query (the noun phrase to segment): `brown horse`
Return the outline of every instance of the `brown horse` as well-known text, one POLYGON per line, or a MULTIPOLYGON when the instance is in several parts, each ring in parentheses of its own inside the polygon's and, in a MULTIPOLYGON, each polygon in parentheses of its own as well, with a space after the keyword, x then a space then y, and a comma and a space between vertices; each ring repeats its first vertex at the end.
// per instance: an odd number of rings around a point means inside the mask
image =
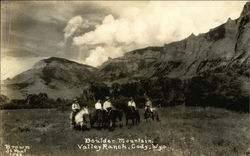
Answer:
POLYGON ((110 130, 114 130, 114 128, 118 126, 121 127, 123 126, 122 121, 123 115, 123 111, 118 109, 111 109, 111 110, 107 112, 105 110, 104 113, 103 124, 104 128, 108 128, 110 130))
POLYGON ((128 107, 128 106, 124 108, 124 111, 126 120, 126 124, 127 126, 130 119, 132 121, 132 125, 133 125, 137 124, 136 125, 140 123, 140 119, 139 110, 135 109, 131 107, 128 107))
POLYGON ((94 128, 96 126, 97 129, 99 129, 103 128, 104 116, 104 111, 102 110, 96 110, 93 114, 92 112, 90 116, 91 128, 94 128))
POLYGON ((154 120, 157 119, 155 120, 159 122, 160 121, 158 111, 156 108, 147 108, 145 111, 144 115, 144 119, 145 119, 147 123, 150 119, 154 120))

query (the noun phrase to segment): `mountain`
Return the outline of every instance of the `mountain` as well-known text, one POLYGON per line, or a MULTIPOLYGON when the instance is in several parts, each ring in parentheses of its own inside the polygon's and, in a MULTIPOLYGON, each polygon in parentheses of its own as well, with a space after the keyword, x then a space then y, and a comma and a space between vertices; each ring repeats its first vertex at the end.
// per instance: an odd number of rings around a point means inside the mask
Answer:
MULTIPOLYGON (((220 89, 227 88, 231 88, 231 82, 234 83, 236 79, 244 93, 244 98, 250 94, 249 83, 250 67, 249 69, 250 47, 250 2, 247 1, 239 18, 235 20, 228 19, 227 22, 205 33, 196 36, 192 34, 185 39, 176 42, 170 43, 160 47, 147 47, 142 49, 138 49, 127 53, 123 56, 115 59, 110 59, 97 68, 81 64, 61 58, 54 57, 40 61, 34 65, 31 69, 16 76, 12 79, 6 80, 2 88, 3 92, 12 97, 23 97, 27 93, 36 93, 43 92, 47 93, 50 97, 55 98, 59 97, 70 98, 78 96, 82 93, 82 88, 91 81, 101 81, 110 85, 115 82, 125 84, 132 81, 136 81, 141 78, 153 80, 162 79, 177 79, 187 86, 192 83, 192 78, 202 76, 202 79, 209 79, 206 75, 215 75, 215 77, 219 75, 221 82, 218 86, 221 86, 220 89), (228 82, 224 84, 223 79, 228 82)), ((227 90, 222 96, 227 97, 229 93, 227 90)), ((230 92, 230 98, 235 95, 230 92)), ((217 90, 216 94, 222 91, 217 90)), ((182 90, 187 88, 182 88, 182 90)))
POLYGON ((14 77, 13 79, 5 80, 4 84, 5 92, 11 97, 19 98, 23 97, 27 93, 38 93, 43 92, 48 93, 50 97, 57 98, 57 97, 70 98, 77 96, 82 92, 81 87, 83 86, 95 77, 94 74, 96 68, 90 66, 77 63, 63 58, 51 57, 52 58, 45 59, 38 62, 30 69, 14 77))
POLYGON ((249 8, 250 3, 248 2, 245 6, 239 18, 235 20, 228 19, 226 23, 212 29, 207 33, 201 34, 197 36, 191 35, 185 39, 180 41, 167 44, 161 47, 149 47, 142 49, 135 50, 131 52, 127 53, 123 57, 112 59, 102 65, 98 70, 100 76, 107 81, 128 78, 143 77, 152 78, 160 76, 185 79, 186 78, 191 77, 210 71, 222 72, 225 70, 233 70, 240 73, 242 75, 249 76, 250 72, 248 67, 249 63, 250 47, 249 8))

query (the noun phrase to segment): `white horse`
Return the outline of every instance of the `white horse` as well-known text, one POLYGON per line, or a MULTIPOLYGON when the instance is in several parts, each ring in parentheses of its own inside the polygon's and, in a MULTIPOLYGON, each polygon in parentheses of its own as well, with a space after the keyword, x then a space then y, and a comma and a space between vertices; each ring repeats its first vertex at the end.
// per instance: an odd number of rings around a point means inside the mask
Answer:
MULTIPOLYGON (((75 122, 73 126, 73 128, 82 130, 87 129, 91 128, 90 127, 90 123, 89 114, 88 108, 84 107, 86 108, 81 109, 75 116, 75 122)), ((72 111, 70 117, 71 119, 72 120, 73 115, 72 111)))

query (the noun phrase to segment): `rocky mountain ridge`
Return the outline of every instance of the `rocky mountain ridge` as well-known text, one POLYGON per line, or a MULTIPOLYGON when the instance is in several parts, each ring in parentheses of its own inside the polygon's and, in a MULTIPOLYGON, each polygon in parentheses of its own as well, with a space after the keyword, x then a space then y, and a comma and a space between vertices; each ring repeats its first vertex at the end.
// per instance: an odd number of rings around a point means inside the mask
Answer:
MULTIPOLYGON (((196 36, 192 34, 187 38, 183 40, 164 45, 163 47, 149 47, 137 50, 127 53, 122 57, 110 60, 102 65, 99 70, 100 76, 107 80, 114 79, 120 79, 125 78, 128 74, 132 77, 138 77, 143 76, 149 78, 157 77, 159 75, 166 77, 179 78, 186 78, 195 76, 207 71, 213 71, 218 69, 235 65, 245 68, 249 63, 250 50, 249 13, 249 3, 247 3, 244 8, 240 17, 235 20, 228 19, 226 23, 215 28, 206 33, 196 36)), ((249 70, 245 70, 243 74, 249 75, 249 70)))

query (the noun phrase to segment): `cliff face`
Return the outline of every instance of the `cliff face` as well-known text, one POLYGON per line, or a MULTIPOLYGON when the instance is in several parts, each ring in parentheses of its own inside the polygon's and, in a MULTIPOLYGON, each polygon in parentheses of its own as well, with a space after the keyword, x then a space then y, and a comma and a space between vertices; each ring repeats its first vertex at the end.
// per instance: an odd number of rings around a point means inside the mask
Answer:
POLYGON ((165 45, 162 47, 150 47, 133 51, 126 54, 122 57, 110 60, 102 65, 99 70, 100 77, 107 81, 121 79, 128 77, 132 78, 139 77, 143 77, 152 78, 160 76, 175 78, 189 78, 209 71, 224 72, 224 70, 235 70, 234 68, 238 69, 241 75, 249 75, 249 71, 247 68, 249 62, 250 46, 249 9, 249 1, 245 6, 239 18, 235 20, 228 19, 226 23, 212 29, 207 33, 201 34, 197 36, 191 35, 187 38, 183 40, 165 45))

